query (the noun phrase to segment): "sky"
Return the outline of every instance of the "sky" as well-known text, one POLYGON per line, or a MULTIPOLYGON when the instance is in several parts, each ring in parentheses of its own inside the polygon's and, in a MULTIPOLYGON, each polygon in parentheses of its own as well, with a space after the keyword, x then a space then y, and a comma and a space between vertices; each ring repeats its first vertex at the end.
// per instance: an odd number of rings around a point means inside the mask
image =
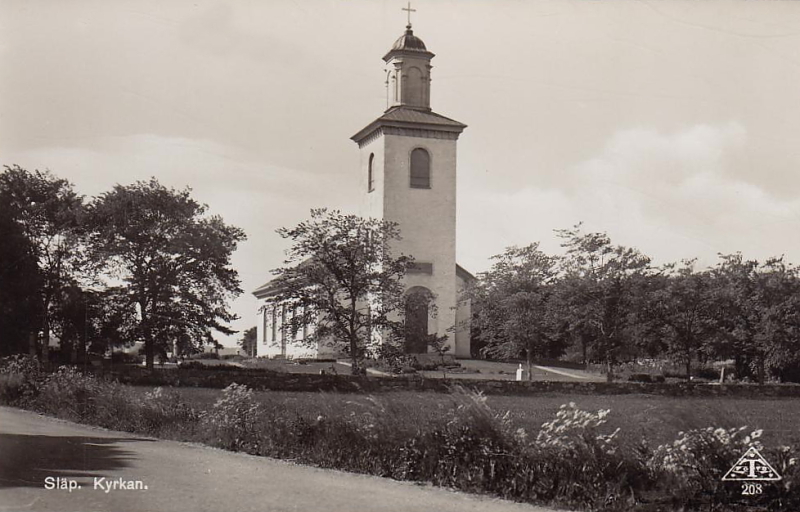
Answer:
MULTIPOLYGON (((506 246, 537 242, 551 255, 562 251, 553 231, 584 222, 584 230, 606 232, 614 243, 636 247, 659 264, 697 257, 701 267, 714 265, 718 255, 741 251, 746 258, 781 256, 800 263, 800 1, 482 0, 417 0, 412 17, 414 31, 434 54, 430 100, 433 110, 469 125, 458 141, 457 258, 472 273, 483 272, 506 246)), ((356 213, 360 197, 358 148, 349 138, 386 109, 382 58, 406 25, 405 2, 394 0, 156 1, 0 0, 0 164, 50 170, 88 197, 153 176, 168 186, 193 189, 193 196, 249 236, 232 257, 245 291, 231 306, 241 318, 232 325, 241 331, 255 324, 256 300, 251 294, 282 263, 287 245, 274 231, 307 219, 310 208, 326 206, 356 213)), ((220 341, 232 346, 238 336, 220 341)))

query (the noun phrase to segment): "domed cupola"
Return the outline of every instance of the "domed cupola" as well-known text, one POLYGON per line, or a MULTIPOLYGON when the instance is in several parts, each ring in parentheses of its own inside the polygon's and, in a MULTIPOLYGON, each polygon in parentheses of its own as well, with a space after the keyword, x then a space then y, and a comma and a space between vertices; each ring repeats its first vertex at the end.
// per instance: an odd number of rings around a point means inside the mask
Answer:
POLYGON ((388 62, 392 57, 398 53, 409 53, 416 54, 420 56, 424 55, 429 59, 435 55, 428 51, 424 42, 418 37, 414 35, 411 24, 406 26, 406 32, 395 41, 390 50, 384 57, 384 60, 388 62))

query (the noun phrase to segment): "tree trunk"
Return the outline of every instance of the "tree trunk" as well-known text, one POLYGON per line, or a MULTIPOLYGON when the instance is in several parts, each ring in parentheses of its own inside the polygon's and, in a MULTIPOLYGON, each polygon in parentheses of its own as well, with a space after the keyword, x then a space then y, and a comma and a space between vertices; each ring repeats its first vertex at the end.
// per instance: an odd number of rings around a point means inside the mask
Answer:
POLYGON ((606 357, 606 366, 607 372, 606 381, 609 382, 613 382, 614 378, 613 373, 613 366, 612 362, 611 357, 612 356, 608 355, 606 357))
POLYGON ((359 362, 357 347, 358 345, 356 337, 351 333, 350 338, 351 365, 351 374, 356 376, 361 375, 360 360, 359 362))
POLYGON ((46 369, 50 367, 49 362, 49 349, 50 333, 49 318, 46 310, 44 315, 43 330, 43 339, 42 350, 41 355, 43 364, 46 369))
POLYGON ((152 337, 152 333, 146 319, 144 311, 142 308, 142 319, 143 331, 145 346, 145 358, 147 370, 152 371, 154 368, 154 358, 155 352, 154 341, 152 337))
POLYGON ((77 345, 77 359, 79 364, 82 363, 86 366, 87 338, 87 331, 84 327, 84 331, 81 335, 79 341, 77 345))
POLYGON ((527 377, 528 381, 532 381, 532 352, 529 346, 526 350, 527 374, 528 373, 527 377))
POLYGON ((587 365, 587 344, 585 339, 581 336, 582 354, 582 363, 584 366, 587 365))
POLYGON ((691 354, 688 350, 686 354, 685 353, 686 359, 685 364, 687 381, 691 380, 691 354))
POLYGON ((33 358, 38 360, 37 339, 37 335, 34 331, 29 334, 29 355, 33 358))

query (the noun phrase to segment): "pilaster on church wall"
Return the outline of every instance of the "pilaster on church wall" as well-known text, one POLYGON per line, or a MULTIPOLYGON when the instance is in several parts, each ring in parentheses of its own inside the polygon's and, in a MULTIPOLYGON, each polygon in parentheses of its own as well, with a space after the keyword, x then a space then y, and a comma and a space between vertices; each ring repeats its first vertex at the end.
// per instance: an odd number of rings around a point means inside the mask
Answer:
POLYGON ((382 219, 384 215, 383 195, 385 188, 384 166, 385 144, 385 139, 378 130, 377 132, 367 140, 363 142, 360 148, 360 170, 359 185, 361 193, 361 202, 359 215, 366 218, 382 219), (374 153, 374 187, 372 192, 368 192, 368 180, 369 156, 374 153))

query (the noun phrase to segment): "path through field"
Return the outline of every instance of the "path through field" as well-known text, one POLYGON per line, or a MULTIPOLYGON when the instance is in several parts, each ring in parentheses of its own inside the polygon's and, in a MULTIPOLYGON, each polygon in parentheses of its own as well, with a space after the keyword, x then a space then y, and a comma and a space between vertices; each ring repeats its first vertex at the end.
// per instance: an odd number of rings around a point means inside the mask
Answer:
POLYGON ((75 424, 7 407, 0 407, 0 511, 116 511, 242 511, 276 512, 281 511, 329 511, 412 512, 416 511, 465 512, 554 512, 549 509, 478 497, 404 482, 302 466, 266 458, 228 452, 192 444, 157 440, 75 424), (125 482, 140 481, 145 490, 105 489, 121 479, 125 482), (74 481, 82 487, 72 490, 45 489, 49 476, 53 485, 74 481), (93 483, 101 477, 99 489, 93 483))

